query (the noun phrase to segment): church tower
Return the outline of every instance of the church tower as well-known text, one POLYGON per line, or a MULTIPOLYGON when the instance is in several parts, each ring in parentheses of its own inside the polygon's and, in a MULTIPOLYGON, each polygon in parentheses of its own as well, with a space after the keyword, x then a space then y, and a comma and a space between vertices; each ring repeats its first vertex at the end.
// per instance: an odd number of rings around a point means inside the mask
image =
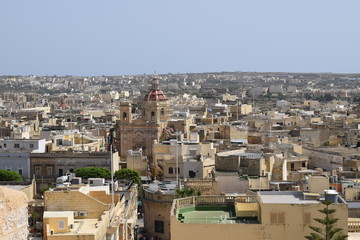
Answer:
POLYGON ((170 111, 169 107, 168 100, 165 94, 160 90, 159 85, 159 79, 157 78, 153 78, 152 81, 152 85, 150 91, 145 95, 144 100, 142 106, 142 117, 143 121, 151 123, 159 124, 159 123, 168 121, 170 117, 169 116, 170 111))
POLYGON ((132 107, 130 102, 121 102, 120 105, 120 122, 123 124, 128 124, 132 122, 132 107))
POLYGON ((119 152, 121 158, 125 158, 128 150, 142 150, 144 156, 147 156, 150 161, 152 158, 152 145, 155 140, 159 141, 164 129, 167 125, 167 123, 170 118, 170 109, 169 102, 166 96, 159 88, 159 79, 153 77, 151 88, 148 93, 144 97, 141 106, 142 117, 134 120, 132 118, 132 110, 131 103, 127 102, 122 102, 120 105, 120 120, 117 122, 116 131, 115 145, 119 152))

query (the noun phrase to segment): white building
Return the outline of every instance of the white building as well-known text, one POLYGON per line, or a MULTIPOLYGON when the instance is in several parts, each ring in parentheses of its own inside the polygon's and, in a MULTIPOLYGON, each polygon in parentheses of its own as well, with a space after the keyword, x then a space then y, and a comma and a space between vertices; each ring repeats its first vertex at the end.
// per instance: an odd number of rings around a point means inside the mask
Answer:
POLYGON ((17 172, 25 178, 29 179, 31 178, 30 173, 30 153, 46 153, 45 139, 2 139, 0 142, 0 169, 8 170, 17 172))

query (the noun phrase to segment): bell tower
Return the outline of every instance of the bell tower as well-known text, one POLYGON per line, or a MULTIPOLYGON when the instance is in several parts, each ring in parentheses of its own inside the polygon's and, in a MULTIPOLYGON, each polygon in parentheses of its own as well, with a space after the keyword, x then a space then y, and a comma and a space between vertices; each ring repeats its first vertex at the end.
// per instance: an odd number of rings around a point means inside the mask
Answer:
POLYGON ((132 122, 132 107, 130 102, 121 102, 120 105, 120 122, 123 124, 128 124, 132 122))
POLYGON ((142 104, 142 119, 147 122, 150 122, 158 124, 167 120, 167 117, 166 117, 169 113, 169 106, 166 95, 160 90, 159 85, 159 79, 154 77, 152 80, 151 85, 151 89, 146 95, 142 104))

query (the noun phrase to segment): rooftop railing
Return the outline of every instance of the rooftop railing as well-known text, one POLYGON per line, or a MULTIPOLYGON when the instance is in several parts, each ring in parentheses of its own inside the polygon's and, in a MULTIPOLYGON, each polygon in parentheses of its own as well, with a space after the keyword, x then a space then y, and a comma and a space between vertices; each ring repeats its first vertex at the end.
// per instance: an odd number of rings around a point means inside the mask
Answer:
POLYGON ((171 215, 176 215, 178 209, 189 207, 198 206, 221 206, 234 205, 237 203, 256 203, 257 201, 257 196, 253 195, 244 195, 242 196, 198 196, 182 198, 178 199, 174 199, 172 206, 171 213, 171 215))

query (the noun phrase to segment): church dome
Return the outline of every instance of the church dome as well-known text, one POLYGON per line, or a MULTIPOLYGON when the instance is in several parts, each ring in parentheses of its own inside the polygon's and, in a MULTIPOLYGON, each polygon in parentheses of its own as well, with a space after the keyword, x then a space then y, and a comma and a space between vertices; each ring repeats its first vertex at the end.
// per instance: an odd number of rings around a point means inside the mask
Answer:
POLYGON ((167 98, 165 94, 160 90, 158 86, 159 86, 159 80, 157 78, 153 78, 152 81, 152 88, 145 96, 144 100, 147 101, 167 101, 167 98))

